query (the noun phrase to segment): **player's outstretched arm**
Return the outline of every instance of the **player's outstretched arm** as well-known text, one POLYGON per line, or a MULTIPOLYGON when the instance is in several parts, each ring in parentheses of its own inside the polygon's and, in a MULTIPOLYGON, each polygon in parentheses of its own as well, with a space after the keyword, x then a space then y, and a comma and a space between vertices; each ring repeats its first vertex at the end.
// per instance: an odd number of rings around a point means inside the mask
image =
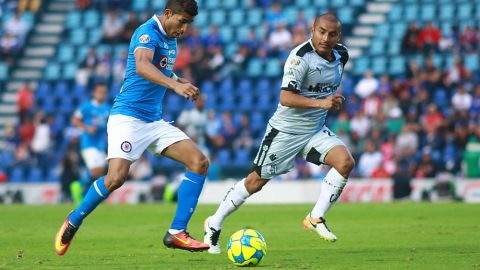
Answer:
POLYGON ((331 110, 339 110, 342 106, 343 102, 345 99, 341 94, 335 94, 325 98, 326 99, 315 99, 302 96, 291 91, 286 90, 282 90, 280 94, 280 104, 287 107, 296 108, 307 109, 311 108, 331 110))
POLYGON ((154 53, 152 50, 144 48, 136 48, 135 55, 136 73, 140 76, 147 80, 156 84, 164 86, 173 90, 178 94, 186 98, 195 98, 199 92, 198 88, 194 86, 190 83, 182 83, 175 80, 166 76, 155 67, 152 63, 154 53))

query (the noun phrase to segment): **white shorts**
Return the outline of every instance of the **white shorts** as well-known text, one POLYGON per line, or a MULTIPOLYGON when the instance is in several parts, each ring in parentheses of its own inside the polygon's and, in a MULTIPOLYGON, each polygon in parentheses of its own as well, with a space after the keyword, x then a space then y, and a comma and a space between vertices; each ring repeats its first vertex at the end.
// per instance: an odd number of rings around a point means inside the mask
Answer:
POLYGON ((325 157, 332 148, 338 145, 345 146, 338 136, 337 136, 325 126, 318 132, 311 134, 291 134, 279 131, 268 124, 266 132, 253 163, 254 170, 264 179, 269 179, 275 176, 289 172, 294 166, 296 157, 301 158, 311 163, 318 165, 323 164, 325 157))
POLYGON ((105 167, 106 163, 106 156, 105 152, 102 151, 97 148, 91 147, 82 150, 81 153, 83 159, 88 169, 91 170, 97 168, 101 168, 105 167))
POLYGON ((108 140, 108 155, 107 159, 117 158, 121 158, 129 160, 133 162, 140 158, 143 152, 147 150, 156 156, 160 156, 165 148, 175 143, 189 138, 184 132, 168 123, 163 120, 152 122, 146 122, 129 116, 121 115, 110 115, 107 126, 108 140))

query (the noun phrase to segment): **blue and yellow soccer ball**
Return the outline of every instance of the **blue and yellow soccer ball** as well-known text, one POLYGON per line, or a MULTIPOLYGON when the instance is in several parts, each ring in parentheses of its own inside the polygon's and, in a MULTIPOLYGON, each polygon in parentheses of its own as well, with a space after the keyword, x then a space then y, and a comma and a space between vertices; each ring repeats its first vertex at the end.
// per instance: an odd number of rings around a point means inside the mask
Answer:
POLYGON ((235 265, 240 266, 254 266, 258 265, 267 252, 267 246, 265 240, 261 234, 255 230, 251 229, 243 229, 234 233, 230 238, 227 245, 227 253, 228 257, 235 265))

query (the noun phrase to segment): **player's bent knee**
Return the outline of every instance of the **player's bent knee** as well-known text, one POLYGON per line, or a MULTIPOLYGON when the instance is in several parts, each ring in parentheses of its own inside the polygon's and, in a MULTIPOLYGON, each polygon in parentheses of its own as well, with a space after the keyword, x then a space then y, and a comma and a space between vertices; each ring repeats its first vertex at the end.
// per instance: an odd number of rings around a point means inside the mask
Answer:
POLYGON ((205 174, 207 171, 209 166, 209 162, 208 158, 205 155, 201 154, 203 155, 198 155, 192 158, 188 165, 187 166, 191 171, 197 173, 201 174, 205 174))
POLYGON ((127 176, 122 173, 114 172, 116 173, 108 173, 106 177, 105 178, 105 185, 108 191, 111 192, 117 189, 123 185, 126 180, 127 176))
POLYGON ((338 172, 344 176, 348 176, 355 166, 355 162, 353 158, 349 157, 347 157, 341 161, 338 165, 339 166, 335 166, 338 172))

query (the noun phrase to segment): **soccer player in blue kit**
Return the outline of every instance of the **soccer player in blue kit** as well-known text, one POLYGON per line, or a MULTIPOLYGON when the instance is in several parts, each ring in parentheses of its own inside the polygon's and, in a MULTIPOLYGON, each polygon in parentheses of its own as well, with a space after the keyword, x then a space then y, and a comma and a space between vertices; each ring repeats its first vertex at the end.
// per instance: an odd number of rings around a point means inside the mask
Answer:
POLYGON ((178 203, 176 213, 171 226, 163 238, 164 246, 192 251, 205 251, 209 246, 192 238, 186 230, 189 221, 196 207, 205 179, 209 163, 207 158, 189 138, 179 129, 162 120, 162 101, 167 88, 186 98, 196 99, 200 93, 198 88, 187 81, 176 76, 172 71, 177 52, 176 39, 184 34, 198 12, 196 0, 169 0, 161 16, 155 15, 136 30, 131 39, 124 83, 112 106, 107 126, 108 140, 108 173, 93 183, 82 202, 67 218, 56 235, 54 243, 56 253, 61 256, 67 251, 75 234, 85 218, 111 193, 122 185, 127 178, 130 166, 146 149, 155 155, 164 156, 185 164, 187 171, 178 191, 178 203))
MULTIPOLYGON (((97 83, 94 88, 92 100, 81 104, 80 108, 76 110, 72 118, 72 124, 83 130, 80 140, 81 155, 89 172, 89 176, 95 180, 103 175, 106 164, 106 156, 105 152, 107 143, 106 140, 106 126, 109 114, 110 107, 105 101, 107 93, 107 86, 103 83, 97 83)), ((81 184, 88 187, 91 183, 88 181, 81 184)))

